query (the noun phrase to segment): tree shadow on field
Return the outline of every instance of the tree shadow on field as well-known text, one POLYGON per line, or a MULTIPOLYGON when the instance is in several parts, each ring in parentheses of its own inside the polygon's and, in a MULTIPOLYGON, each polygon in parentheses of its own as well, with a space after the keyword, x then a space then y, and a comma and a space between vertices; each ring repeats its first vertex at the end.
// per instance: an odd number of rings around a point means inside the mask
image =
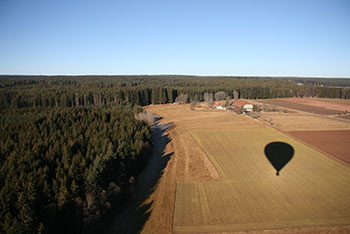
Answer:
MULTIPOLYGON (((132 197, 123 210, 117 214, 112 223, 108 229, 107 233, 126 233, 124 234, 133 233, 140 233, 150 216, 153 202, 145 203, 157 187, 159 181, 162 176, 167 165, 173 153, 165 154, 165 146, 171 141, 168 135, 164 132, 172 127, 171 123, 161 124, 157 122, 153 132, 154 146, 152 155, 147 163, 146 167, 138 177, 134 189, 132 197)), ((161 119, 157 117, 157 121, 161 119)))

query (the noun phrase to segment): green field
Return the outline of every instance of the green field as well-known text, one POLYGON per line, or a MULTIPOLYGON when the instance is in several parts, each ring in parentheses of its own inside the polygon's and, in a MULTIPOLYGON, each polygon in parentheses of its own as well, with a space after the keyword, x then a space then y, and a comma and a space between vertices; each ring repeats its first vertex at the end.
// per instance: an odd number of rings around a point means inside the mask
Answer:
POLYGON ((175 232, 237 231, 242 230, 255 230, 292 227, 330 225, 350 225, 350 173, 349 169, 307 146, 300 143, 274 129, 263 129, 247 130, 241 129, 226 131, 192 131, 191 134, 210 159, 220 174, 222 181, 216 182, 182 182, 177 184, 174 222, 173 227, 175 232), (293 146, 295 153, 293 158, 280 173, 277 177, 274 169, 264 155, 264 146, 273 141, 283 141, 293 146))

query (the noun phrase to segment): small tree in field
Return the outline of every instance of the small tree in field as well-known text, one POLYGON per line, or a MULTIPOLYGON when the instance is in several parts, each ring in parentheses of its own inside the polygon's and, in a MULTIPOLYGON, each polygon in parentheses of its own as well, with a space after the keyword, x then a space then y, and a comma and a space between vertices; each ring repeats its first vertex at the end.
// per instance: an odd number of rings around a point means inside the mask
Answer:
POLYGON ((234 100, 237 100, 239 97, 238 93, 235 89, 233 93, 234 95, 234 100))
POLYGON ((259 110, 259 106, 255 104, 253 106, 253 112, 258 112, 259 110))
POLYGON ((227 96, 225 100, 226 100, 225 103, 225 107, 226 107, 230 106, 231 102, 230 104, 231 97, 229 96, 227 96))
POLYGON ((193 110, 197 107, 198 103, 197 101, 191 101, 190 108, 192 110, 193 110))
POLYGON ((175 102, 177 102, 181 104, 189 103, 188 102, 188 94, 185 94, 181 93, 175 100, 175 102))
POLYGON ((198 97, 196 94, 193 98, 192 100, 191 98, 191 102, 190 109, 193 110, 197 107, 198 103, 198 97))

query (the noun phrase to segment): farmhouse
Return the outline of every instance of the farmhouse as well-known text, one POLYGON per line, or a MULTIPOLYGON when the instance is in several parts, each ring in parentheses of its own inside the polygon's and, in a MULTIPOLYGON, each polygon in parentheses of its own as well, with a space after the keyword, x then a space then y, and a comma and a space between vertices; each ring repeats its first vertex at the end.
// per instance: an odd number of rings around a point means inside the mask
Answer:
POLYGON ((232 107, 236 113, 237 112, 243 111, 246 112, 251 112, 253 109, 253 105, 248 101, 240 99, 236 100, 233 104, 232 107))

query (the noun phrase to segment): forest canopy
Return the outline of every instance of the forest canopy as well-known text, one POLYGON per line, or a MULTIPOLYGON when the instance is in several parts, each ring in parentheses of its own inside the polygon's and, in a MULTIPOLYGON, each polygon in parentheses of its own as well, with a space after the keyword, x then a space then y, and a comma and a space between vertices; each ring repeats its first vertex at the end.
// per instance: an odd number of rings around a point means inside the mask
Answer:
POLYGON ((145 122, 134 119, 134 110, 129 107, 111 106, 102 107, 62 107, 9 109, 0 111, 0 202, 1 232, 10 233, 54 232, 61 233, 91 233, 94 228, 103 229, 98 219, 113 206, 118 206, 126 196, 130 178, 135 178, 146 163, 151 149, 152 138, 149 126, 145 122))
POLYGON ((319 97, 350 99, 350 79, 300 78, 236 77, 208 77, 186 76, 0 76, 0 108, 50 107, 99 106, 112 103, 138 105, 143 106, 151 104, 162 104, 175 102, 177 97, 182 94, 187 96, 189 100, 193 100, 204 101, 204 97, 205 93, 215 94, 217 92, 221 91, 225 92, 227 96, 233 97, 236 91, 239 98, 254 99, 260 99, 290 97, 319 97))

